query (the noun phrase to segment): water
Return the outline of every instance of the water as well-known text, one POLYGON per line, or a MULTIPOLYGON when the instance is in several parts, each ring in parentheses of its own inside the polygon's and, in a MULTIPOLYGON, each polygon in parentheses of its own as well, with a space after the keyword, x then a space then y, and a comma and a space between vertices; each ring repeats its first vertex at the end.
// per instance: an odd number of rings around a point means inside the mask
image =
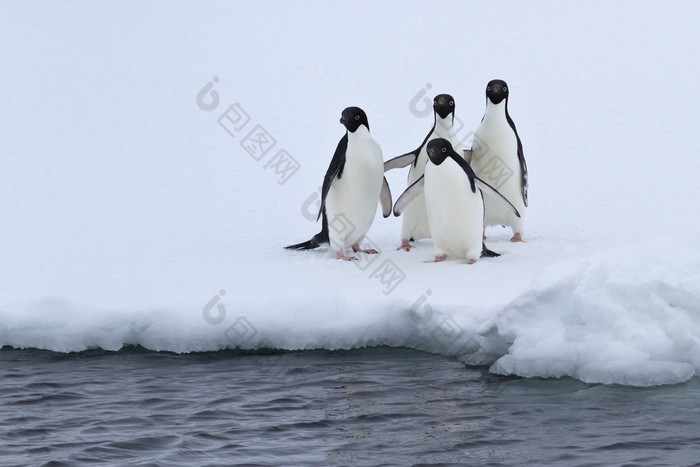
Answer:
POLYGON ((486 368, 469 368, 450 358, 404 349, 380 347, 361 350, 245 353, 230 351, 184 355, 148 352, 134 347, 117 352, 92 351, 64 355, 47 351, 3 349, 0 353, 0 457, 2 465, 73 465, 95 463, 118 465, 401 465, 424 464, 499 465, 694 465, 700 458, 700 382, 697 377, 682 385, 648 388, 590 385, 570 379, 550 380, 501 377, 489 374, 486 368))

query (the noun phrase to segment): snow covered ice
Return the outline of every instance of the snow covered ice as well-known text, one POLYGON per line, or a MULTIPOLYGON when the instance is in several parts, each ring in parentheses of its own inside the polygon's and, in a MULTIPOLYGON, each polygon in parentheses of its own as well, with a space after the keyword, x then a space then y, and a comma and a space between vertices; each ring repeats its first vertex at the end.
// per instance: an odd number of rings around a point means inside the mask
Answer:
MULTIPOLYGON (((637 385, 671 384, 688 380, 700 372, 700 228, 697 179, 700 168, 698 32, 696 3, 598 2, 577 5, 542 2, 494 6, 441 2, 455 26, 441 33, 422 2, 318 4, 303 10, 286 2, 179 5, 151 2, 144 4, 11 4, 3 16, 0 133, 0 344, 65 352, 139 344, 149 349, 188 352, 227 348, 342 349, 376 345, 404 346, 454 356, 469 364, 489 364, 493 373, 533 377, 573 377, 586 382, 637 385), (432 123, 431 96, 447 92, 455 97, 458 130, 467 140, 484 113, 484 87, 491 78, 506 79, 511 89, 509 110, 519 130, 530 173, 530 200, 524 244, 509 244, 510 231, 489 228, 487 246, 503 255, 469 266, 457 260, 431 265, 432 245, 426 240, 410 252, 399 251, 401 219, 376 216, 366 242, 383 252, 351 264, 338 261, 328 248, 305 253, 282 250, 284 245, 308 239, 321 228, 315 221, 319 187, 343 128, 338 122, 343 107, 362 106, 386 160, 418 145, 432 123)), ((395 199, 405 188, 406 171, 386 173, 395 199)))

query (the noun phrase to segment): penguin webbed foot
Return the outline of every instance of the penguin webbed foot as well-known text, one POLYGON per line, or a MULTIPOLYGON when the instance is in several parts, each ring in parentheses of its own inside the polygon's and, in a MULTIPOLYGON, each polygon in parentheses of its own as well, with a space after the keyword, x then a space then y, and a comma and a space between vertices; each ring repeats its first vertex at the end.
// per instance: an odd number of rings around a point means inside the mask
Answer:
POLYGON ((410 251, 412 247, 409 240, 402 240, 402 241, 401 245, 397 248, 397 251, 400 250, 410 251))
POLYGON ((377 254, 379 253, 377 250, 373 249, 362 249, 357 245, 353 245, 352 248, 355 253, 377 254))
POLYGON ((357 258, 353 256, 346 256, 341 252, 343 251, 338 251, 337 253, 336 251, 337 258, 344 261, 352 261, 357 260, 357 258))
POLYGON ((516 232, 510 240, 513 243, 524 243, 521 233, 517 232, 516 232))
POLYGON ((435 259, 433 260, 429 260, 423 262, 427 263, 437 263, 445 261, 446 257, 446 255, 442 255, 440 256, 435 256, 435 259))

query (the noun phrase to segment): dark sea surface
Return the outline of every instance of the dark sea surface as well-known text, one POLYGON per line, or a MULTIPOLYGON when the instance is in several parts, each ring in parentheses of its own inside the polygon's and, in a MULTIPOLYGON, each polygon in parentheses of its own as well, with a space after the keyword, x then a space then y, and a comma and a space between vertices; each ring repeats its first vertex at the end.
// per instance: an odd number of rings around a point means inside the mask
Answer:
POLYGON ((381 347, 352 351, 256 352, 227 351, 184 355, 150 352, 134 347, 117 352, 94 351, 66 354, 45 351, 4 349, 0 353, 0 462, 3 466, 20 465, 283 465, 505 465, 700 465, 700 382, 697 377, 682 385, 645 388, 585 384, 572 379, 523 379, 490 375, 486 368, 467 367, 453 359, 412 350, 381 347))

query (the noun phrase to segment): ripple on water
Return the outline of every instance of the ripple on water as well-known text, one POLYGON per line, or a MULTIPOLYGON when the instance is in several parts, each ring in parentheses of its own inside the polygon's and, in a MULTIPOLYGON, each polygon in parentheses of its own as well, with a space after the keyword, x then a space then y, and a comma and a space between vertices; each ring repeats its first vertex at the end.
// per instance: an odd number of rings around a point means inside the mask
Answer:
POLYGON ((141 465, 215 465, 236 463, 262 465, 468 464, 500 465, 529 464, 548 465, 577 464, 603 465, 634 464, 680 465, 696 463, 697 434, 700 430, 699 385, 697 378, 683 385, 644 389, 584 384, 570 379, 551 380, 502 377, 489 374, 485 368, 468 368, 448 358, 410 350, 380 347, 354 351, 316 351, 253 355, 231 352, 183 355, 136 352, 92 352, 67 356, 28 350, 0 351, 0 457, 6 465, 74 465, 82 463, 131 463, 141 465), (278 371, 271 373, 265 358, 273 358, 278 371))

